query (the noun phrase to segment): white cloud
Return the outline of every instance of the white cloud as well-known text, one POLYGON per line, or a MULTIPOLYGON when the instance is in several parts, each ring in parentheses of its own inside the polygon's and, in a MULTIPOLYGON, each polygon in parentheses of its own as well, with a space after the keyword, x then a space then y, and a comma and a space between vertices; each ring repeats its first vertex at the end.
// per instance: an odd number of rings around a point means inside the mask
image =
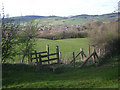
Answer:
POLYGON ((115 10, 116 7, 117 9, 117 2, 120 0, 2 0, 0 3, 2 3, 3 1, 5 9, 5 13, 9 13, 11 17, 12 16, 20 16, 22 12, 22 15, 29 15, 33 14, 40 15, 51 15, 66 16, 80 14, 98 14, 109 13, 115 10))

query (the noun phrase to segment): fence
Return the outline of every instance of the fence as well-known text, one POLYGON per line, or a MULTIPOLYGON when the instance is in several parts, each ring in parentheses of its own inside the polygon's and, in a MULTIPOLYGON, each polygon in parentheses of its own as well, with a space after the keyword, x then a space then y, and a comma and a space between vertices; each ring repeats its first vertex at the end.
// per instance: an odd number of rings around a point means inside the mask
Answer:
POLYGON ((56 53, 51 53, 50 55, 49 50, 49 45, 46 45, 46 51, 40 52, 35 51, 34 53, 31 53, 31 61, 32 63, 34 58, 36 61, 35 63, 39 64, 37 65, 42 65, 43 62, 48 62, 48 64, 52 64, 49 62, 53 61, 56 61, 56 63, 51 63, 54 64, 60 64, 61 52, 59 52, 59 48, 60 47, 56 46, 56 53), (51 58, 50 60, 50 56, 53 56, 56 55, 56 58, 51 58), (41 60, 44 58, 48 58, 45 60, 41 60), (35 57, 33 57, 34 54, 35 57), (41 55, 44 54, 46 55, 41 55))
POLYGON ((70 63, 73 63, 75 69, 75 62, 76 62, 76 59, 80 55, 81 56, 81 61, 83 60, 84 62, 81 65, 80 67, 83 67, 87 63, 88 60, 90 60, 90 58, 92 58, 94 64, 96 59, 98 60, 97 65, 99 65, 99 62, 101 62, 99 61, 100 59, 99 58, 101 56, 101 49, 98 50, 98 54, 97 54, 95 47, 93 47, 93 52, 91 53, 91 48, 90 48, 90 45, 88 45, 88 56, 86 56, 82 48, 80 48, 80 52, 75 56, 75 52, 73 52, 73 60, 72 59, 70 63), (99 54, 99 55, 98 55, 99 54))
MULTIPOLYGON (((35 51, 34 53, 31 53, 31 62, 32 62, 34 58, 36 60, 35 64, 36 63, 39 65, 43 65, 43 62, 47 62, 49 64, 60 64, 61 63, 60 59, 61 61, 61 52, 59 52, 59 48, 60 47, 56 46, 56 52, 55 53, 51 53, 50 55, 49 50, 49 45, 46 45, 46 51, 40 52, 35 51), (57 56, 54 58, 50 58, 50 56, 57 56), (49 63, 52 61, 56 61, 56 63, 49 63), (45 60, 43 60, 43 58, 48 58, 45 60), (35 57, 33 57, 34 54, 35 57), (44 54, 46 55, 41 55, 44 54)), ((79 55, 81 57, 81 61, 84 62, 79 66, 82 67, 89 61, 87 60, 90 60, 92 58, 94 64, 96 59, 97 61, 98 59, 97 64, 98 66, 99 64, 100 60, 99 62, 100 59, 99 58, 101 55, 101 49, 96 50, 94 46, 93 49, 92 53, 91 51, 91 47, 92 46, 88 45, 88 55, 85 54, 82 48, 80 48, 80 52, 75 56, 75 52, 73 52, 73 58, 70 62, 70 65, 72 62, 75 68, 76 59, 79 55)))

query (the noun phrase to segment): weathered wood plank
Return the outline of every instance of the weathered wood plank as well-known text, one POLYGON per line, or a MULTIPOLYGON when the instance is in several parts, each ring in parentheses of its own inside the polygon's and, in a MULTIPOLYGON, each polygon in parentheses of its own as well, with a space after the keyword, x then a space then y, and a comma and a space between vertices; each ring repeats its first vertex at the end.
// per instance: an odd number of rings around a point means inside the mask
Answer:
POLYGON ((96 52, 95 53, 96 58, 97 56, 98 61, 97 66, 99 65, 100 61, 100 60, 96 52))
POLYGON ((82 68, 87 62, 87 61, 96 53, 93 52, 85 61, 81 66, 82 68))
POLYGON ((39 54, 47 53, 47 51, 43 51, 43 52, 31 53, 32 55, 39 54))
POLYGON ((37 54, 47 53, 47 51, 42 51, 44 52, 40 52, 37 54))
POLYGON ((46 45, 47 56, 48 60, 48 65, 49 63, 49 45, 46 45))
POLYGON ((42 63, 42 59, 40 53, 39 55, 39 62, 40 66, 42 63))
POLYGON ((83 52, 84 57, 87 57, 85 53, 83 52))
MULTIPOLYGON (((57 55, 57 53, 51 53, 53 54, 45 55, 41 55, 41 58, 44 58, 50 56, 57 55)), ((49 60, 49 59, 48 58, 48 60, 49 60)))
POLYGON ((73 51, 73 63, 75 69, 75 53, 73 51))
POLYGON ((48 57, 48 55, 41 55, 41 59, 42 58, 48 57))
POLYGON ((80 48, 81 53, 82 51, 81 56, 82 61, 83 59, 83 48, 80 48))
POLYGON ((58 54, 56 53, 51 53, 53 54, 49 54, 49 56, 56 55, 58 54))
POLYGON ((59 58, 53 58, 48 60, 44 60, 41 62, 46 62, 56 60, 59 58))
MULTIPOLYGON (((80 51, 75 57, 76 58, 84 51, 80 51)), ((73 61, 72 59, 70 63, 74 62, 73 61)))
POLYGON ((37 51, 35 51, 36 62, 38 62, 37 53, 37 51))
POLYGON ((90 56, 90 45, 88 45, 88 56, 90 56))
POLYGON ((84 51, 80 51, 75 57, 76 58, 84 51))
POLYGON ((59 48, 60 47, 56 46, 56 51, 57 55, 56 53, 57 57, 57 61, 59 65, 60 64, 59 57, 59 48))
POLYGON ((59 53, 59 58, 61 64, 62 55, 60 51, 59 53))

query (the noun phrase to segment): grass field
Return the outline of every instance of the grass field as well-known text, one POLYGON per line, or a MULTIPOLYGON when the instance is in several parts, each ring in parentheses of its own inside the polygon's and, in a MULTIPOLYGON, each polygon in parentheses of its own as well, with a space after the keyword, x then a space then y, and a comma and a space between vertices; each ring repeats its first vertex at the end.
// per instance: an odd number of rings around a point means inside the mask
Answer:
POLYGON ((119 59, 115 57, 111 59, 108 59, 112 61, 113 62, 97 67, 91 66, 93 67, 75 68, 59 68, 54 72, 53 72, 49 69, 45 68, 40 70, 34 71, 35 66, 26 65, 18 64, 3 64, 3 70, 2 77, 3 77, 2 81, 3 88, 118 88, 118 82, 119 84, 118 77, 118 65, 117 60, 119 59))
MULTIPOLYGON (((45 68, 40 69, 42 68, 33 65, 17 64, 3 64, 2 69, 2 81, 3 88, 118 88, 118 82, 119 84, 118 77, 118 61, 119 57, 115 57, 113 58, 104 60, 104 64, 98 67, 95 67, 95 65, 85 65, 85 67, 84 68, 80 68, 76 66, 76 68, 70 67, 65 65, 63 66, 59 66, 54 73, 50 68, 47 67, 45 68), (106 64, 105 62, 106 60, 106 64)), ((79 49, 82 48, 84 49, 85 53, 87 53, 88 41, 88 39, 86 38, 77 38, 75 39, 71 39, 53 40, 41 39, 37 39, 37 43, 36 47, 35 47, 37 51, 45 51, 46 49, 46 44, 49 44, 50 48, 50 53, 55 52, 56 50, 56 45, 58 45, 62 53, 62 57, 67 59, 72 58, 72 52, 74 51, 75 53, 79 52, 79 49)))
POLYGON ((91 21, 95 21, 99 20, 105 22, 109 22, 114 20, 117 19, 117 16, 116 16, 112 18, 108 16, 110 15, 106 16, 108 15, 104 16, 99 16, 93 17, 89 16, 87 17, 85 16, 71 17, 66 18, 62 17, 52 17, 42 18, 36 19, 36 23, 37 22, 40 24, 46 25, 49 24, 53 25, 62 24, 81 24, 91 21))
MULTIPOLYGON (((56 51, 56 46, 59 46, 59 51, 61 52, 62 56, 61 55, 62 59, 60 60, 72 60, 73 54, 72 54, 74 51, 76 56, 80 51, 80 48, 83 48, 83 51, 87 54, 88 43, 88 39, 86 38, 75 38, 73 39, 67 39, 55 40, 41 39, 36 39, 35 44, 36 44, 34 48, 34 49, 38 52, 46 51, 46 45, 48 44, 49 46, 50 54, 53 53, 57 52, 56 51)), ((13 63, 14 62, 18 63, 16 62, 20 62, 20 59, 21 61, 23 55, 16 55, 18 56, 14 57, 15 61, 10 60, 12 61, 9 62, 13 63)), ((53 58, 57 56, 54 55, 54 56, 50 58, 53 58)), ((9 60, 7 60, 8 62, 10 61, 9 60)), ((45 57, 44 59, 46 59, 45 57)))
POLYGON ((68 39, 54 40, 40 39, 39 39, 36 41, 37 43, 36 47, 35 47, 37 51, 45 51, 46 49, 46 45, 48 44, 50 48, 50 53, 52 53, 56 52, 56 46, 58 45, 59 46, 59 50, 62 54, 62 59, 64 59, 71 60, 72 58, 72 54, 74 51, 76 55, 77 54, 80 52, 80 48, 83 48, 84 52, 87 54, 88 43, 88 39, 86 38, 76 38, 74 39, 68 39))

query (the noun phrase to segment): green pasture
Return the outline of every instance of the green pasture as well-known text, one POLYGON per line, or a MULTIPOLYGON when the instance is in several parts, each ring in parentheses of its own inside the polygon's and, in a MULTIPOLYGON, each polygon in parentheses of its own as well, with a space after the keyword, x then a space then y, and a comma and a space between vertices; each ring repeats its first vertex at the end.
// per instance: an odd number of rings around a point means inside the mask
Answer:
POLYGON ((72 58, 72 54, 74 51, 76 55, 80 52, 80 48, 83 48, 83 51, 87 54, 88 43, 88 39, 86 38, 76 38, 72 39, 67 39, 55 40, 41 39, 37 39, 36 42, 36 46, 35 47, 36 51, 41 51, 39 52, 47 50, 46 49, 46 45, 48 44, 49 45, 50 53, 55 53, 56 51, 56 46, 59 46, 59 51, 60 51, 62 55, 62 59, 67 60, 71 60, 72 58))
MULTIPOLYGON (((34 50, 38 51, 36 52, 41 52, 46 51, 46 45, 50 45, 49 46, 50 55, 52 53, 56 53, 56 46, 59 46, 59 52, 61 52, 61 60, 72 60, 73 56, 73 53, 74 51, 76 56, 80 51, 80 48, 83 48, 83 50, 86 54, 87 56, 88 52, 87 54, 88 43, 88 39, 86 38, 74 38, 72 39, 67 39, 55 40, 41 39, 35 39, 35 40, 34 44, 35 42, 34 50)), ((23 56, 24 55, 16 55, 14 58, 13 56, 14 60, 5 60, 10 63, 15 63, 13 62, 17 63, 21 61, 23 56)), ((56 55, 52 56, 49 58, 56 58, 56 55)), ((17 48, 19 50, 18 48, 20 47, 18 45, 17 48)), ((45 57, 43 60, 46 59, 45 57)), ((26 58, 25 61, 26 63, 26 58)), ((34 54, 34 51, 33 52, 34 54)))
POLYGON ((86 19, 77 17, 65 19, 63 18, 59 19, 59 17, 51 17, 49 18, 44 18, 36 19, 36 23, 37 22, 40 24, 51 24, 55 25, 60 24, 80 24, 90 21, 92 19, 88 18, 86 19), (56 20, 57 19, 59 20, 56 20))
MULTIPOLYGON (((118 77, 118 61, 119 57, 115 57, 113 58, 109 58, 104 60, 104 64, 98 67, 92 64, 90 65, 85 65, 85 67, 83 68, 77 67, 81 65, 80 64, 76 65, 76 66, 74 69, 72 64, 68 65, 59 65, 55 72, 54 72, 48 67, 41 68, 38 66, 26 64, 3 64, 2 67, 2 87, 5 88, 118 88, 118 82, 119 84, 118 77)), ((86 38, 76 38, 74 39, 70 39, 54 40, 40 39, 36 39, 36 44, 35 49, 38 51, 45 51, 46 49, 46 44, 49 44, 50 48, 50 53, 52 53, 56 52, 56 45, 58 45, 60 50, 62 53, 62 59, 65 59, 70 60, 72 57, 72 52, 75 52, 76 55, 80 50, 80 48, 83 48, 84 51, 87 55, 88 39, 86 38)))
POLYGON ((98 67, 92 66, 93 67, 75 68, 70 68, 62 67, 62 66, 59 68, 54 72, 51 70, 47 68, 41 69, 39 70, 38 68, 36 71, 35 66, 26 65, 18 64, 3 64, 2 82, 3 89, 4 88, 118 88, 118 82, 119 84, 118 77, 118 66, 117 62, 118 58, 112 58, 112 63, 108 63, 104 65, 98 67))

